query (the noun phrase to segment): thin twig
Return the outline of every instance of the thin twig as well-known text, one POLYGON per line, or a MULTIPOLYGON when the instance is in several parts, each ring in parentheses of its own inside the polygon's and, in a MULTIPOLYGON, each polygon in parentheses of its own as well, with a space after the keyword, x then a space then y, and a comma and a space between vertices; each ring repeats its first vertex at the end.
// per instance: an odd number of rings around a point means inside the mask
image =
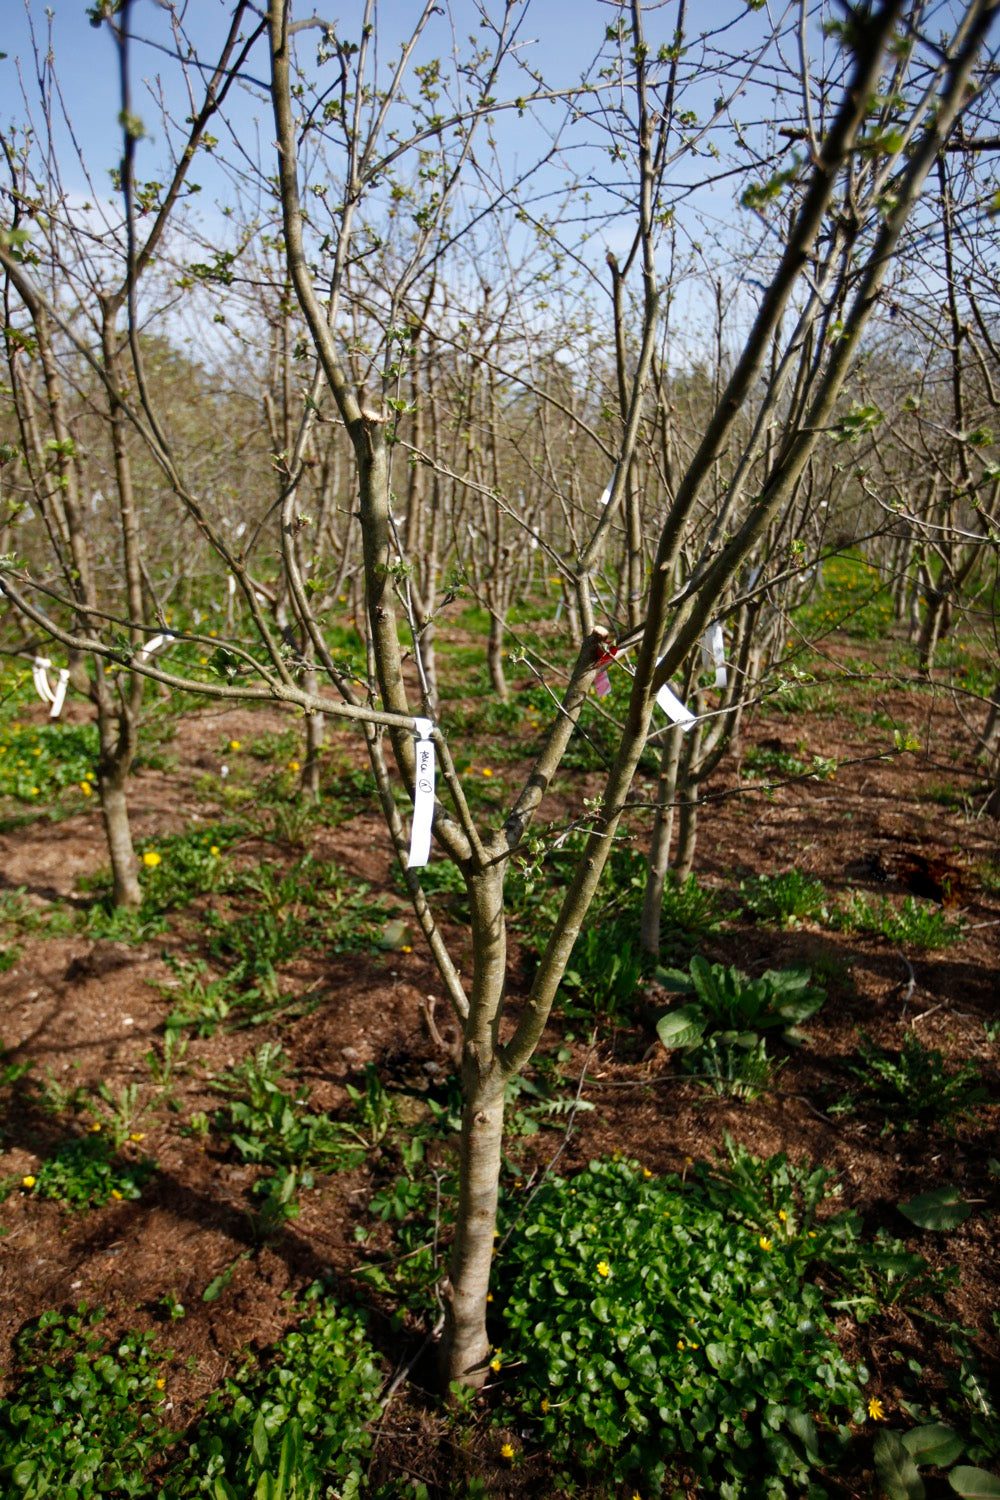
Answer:
POLYGON ((905 1017, 908 1005, 914 993, 916 986, 915 972, 912 965, 906 956, 901 951, 898 955, 905 966, 908 972, 909 977, 902 1003, 901 1017, 905 1017))

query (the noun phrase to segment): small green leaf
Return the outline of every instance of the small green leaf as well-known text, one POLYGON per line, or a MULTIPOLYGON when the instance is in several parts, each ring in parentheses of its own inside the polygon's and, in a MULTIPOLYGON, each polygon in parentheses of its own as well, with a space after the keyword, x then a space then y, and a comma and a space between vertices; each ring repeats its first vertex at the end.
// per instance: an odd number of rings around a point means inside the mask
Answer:
POLYGON ((925 1489, 914 1462, 897 1433, 891 1430, 883 1430, 877 1436, 874 1446, 874 1458, 877 1474, 889 1500, 924 1500, 925 1489))
POLYGON ((905 1433, 902 1438, 903 1444, 916 1464, 947 1468, 960 1456, 964 1448, 964 1443, 951 1428, 941 1422, 921 1425, 905 1433))
POLYGON ((958 1466, 949 1473, 948 1479, 952 1489, 966 1500, 996 1500, 1000 1495, 1000 1479, 986 1471, 973 1466, 958 1466))
POLYGON ((908 1202, 899 1204, 899 1211, 912 1223, 921 1228, 938 1231, 947 1231, 955 1228, 966 1220, 971 1214, 971 1207, 963 1201, 957 1187, 946 1186, 919 1195, 908 1202))
POLYGON ((399 951, 412 943, 412 936, 406 923, 400 919, 393 919, 386 922, 377 941, 377 946, 384 951, 399 951))
POLYGON ((263 1415, 259 1413, 256 1418, 252 1432, 252 1441, 254 1454, 259 1464, 263 1465, 266 1461, 268 1450, 268 1437, 263 1415))

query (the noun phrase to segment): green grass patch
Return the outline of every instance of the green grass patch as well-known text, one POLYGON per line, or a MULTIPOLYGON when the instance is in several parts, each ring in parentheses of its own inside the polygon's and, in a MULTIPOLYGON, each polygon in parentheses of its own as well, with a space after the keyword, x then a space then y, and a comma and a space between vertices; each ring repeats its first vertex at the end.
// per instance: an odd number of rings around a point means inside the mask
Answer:
POLYGON ((0 795, 31 803, 49 798, 74 785, 82 798, 90 797, 91 792, 82 790, 84 786, 91 788, 96 778, 95 769, 99 753, 98 732, 95 725, 45 724, 40 726, 28 725, 15 721, 0 728, 0 795))

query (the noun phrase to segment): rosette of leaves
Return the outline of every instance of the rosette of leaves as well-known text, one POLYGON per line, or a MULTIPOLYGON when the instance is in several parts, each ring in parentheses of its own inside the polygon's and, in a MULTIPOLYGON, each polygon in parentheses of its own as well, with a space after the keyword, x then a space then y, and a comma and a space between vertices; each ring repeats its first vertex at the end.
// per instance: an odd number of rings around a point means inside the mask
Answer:
POLYGON ((690 962, 688 974, 676 969, 657 969, 656 978, 666 991, 692 998, 669 1011, 657 1022, 657 1033, 665 1048, 689 1051, 700 1047, 710 1035, 749 1050, 756 1049, 761 1033, 778 1032, 784 1041, 797 1044, 804 1039, 797 1026, 817 1012, 826 1001, 824 991, 812 984, 810 972, 805 969, 769 970, 754 980, 739 969, 709 962, 697 955, 690 962))

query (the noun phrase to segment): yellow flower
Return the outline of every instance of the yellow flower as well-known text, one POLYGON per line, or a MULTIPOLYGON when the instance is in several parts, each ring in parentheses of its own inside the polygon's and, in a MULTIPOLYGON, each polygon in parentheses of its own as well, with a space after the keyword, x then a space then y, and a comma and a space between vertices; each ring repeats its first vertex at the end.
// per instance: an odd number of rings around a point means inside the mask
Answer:
POLYGON ((610 1265, 605 1261, 603 1260, 598 1263, 596 1268, 598 1276, 607 1277, 610 1275, 610 1265))
POLYGON ((155 1381, 155 1388, 159 1390, 164 1389, 165 1385, 165 1379, 161 1377, 155 1381))
POLYGON ((208 659, 207 657, 201 656, 199 659, 199 664, 203 665, 207 665, 208 659))
POLYGON ((497 1355, 490 1363, 490 1368, 497 1374, 502 1368, 502 1359, 497 1355))
POLYGON ((487 778, 491 778, 494 774, 493 769, 486 767, 481 768, 481 775, 487 778))
POLYGON ((130 1133, 129 1139, 133 1142, 140 1142, 145 1139, 145 1135, 144 1131, 139 1133, 130 1133))
POLYGON ((787 1213, 783 1209, 778 1211, 778 1218, 781 1223, 787 1223, 787 1213))
POLYGON ((102 1124, 99 1122, 95 1122, 91 1125, 90 1130, 92 1133, 96 1133, 100 1132, 102 1128, 102 1124))
POLYGON ((241 747, 241 742, 234 739, 229 742, 229 749, 233 751, 238 751, 241 747))
POLYGON ((399 951, 403 953, 408 953, 412 952, 412 947, 409 945, 402 945, 399 951))
POLYGON ((83 795, 89 797, 92 793, 92 788, 88 782, 85 781, 80 783, 80 789, 83 795))
POLYGON ((147 850, 142 856, 142 861, 145 866, 153 869, 161 863, 161 857, 159 853, 154 850, 147 850))
POLYGON ((652 1173, 650 1169, 643 1167, 642 1171, 642 1175, 644 1179, 649 1179, 652 1177, 652 1173))
POLYGON ((35 747, 32 752, 36 756, 40 756, 42 752, 40 747, 35 747))
POLYGON ((116 1189, 111 1189, 111 1196, 113 1199, 120 1200, 122 1199, 122 1193, 116 1189))
POLYGON ((291 760, 288 764, 288 769, 292 772, 297 772, 300 770, 300 766, 299 762, 295 760, 291 760))
POLYGON ((541 1400, 540 1409, 543 1415, 547 1414, 550 1409, 550 1403, 547 1397, 546 1397, 541 1400))
POLYGON ((884 1407, 881 1401, 877 1398, 873 1397, 868 1402, 867 1408, 869 1418, 874 1421, 884 1421, 886 1418, 884 1407))
POLYGON ((38 795, 40 789, 36 786, 31 789, 31 795, 38 795))
POLYGON ((773 1244, 772 1240, 765 1236, 760 1236, 759 1243, 760 1248, 765 1251, 769 1251, 773 1248, 773 1244))
POLYGON ((30 1189, 34 1187, 36 1183, 36 1176, 29 1174, 22 1177, 22 1186, 28 1189, 30 1189))
POLYGON ((516 1453, 513 1447, 509 1442, 503 1444, 500 1449, 500 1454, 501 1458, 507 1461, 512 1461, 516 1453))
POLYGON ((210 856, 215 857, 219 856, 220 852, 219 846, 212 845, 209 850, 210 856))

